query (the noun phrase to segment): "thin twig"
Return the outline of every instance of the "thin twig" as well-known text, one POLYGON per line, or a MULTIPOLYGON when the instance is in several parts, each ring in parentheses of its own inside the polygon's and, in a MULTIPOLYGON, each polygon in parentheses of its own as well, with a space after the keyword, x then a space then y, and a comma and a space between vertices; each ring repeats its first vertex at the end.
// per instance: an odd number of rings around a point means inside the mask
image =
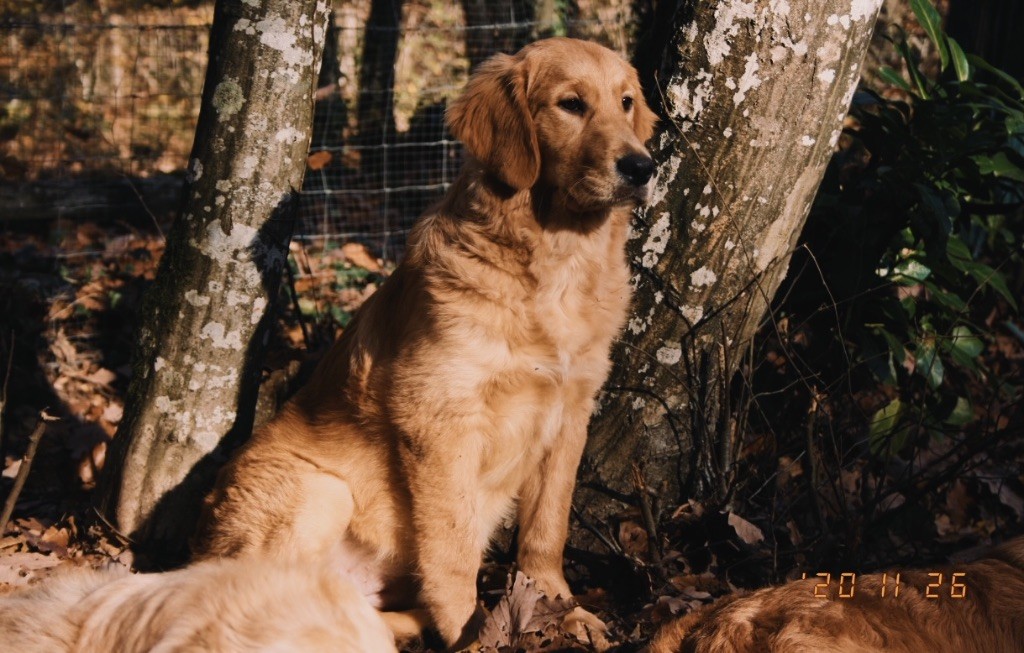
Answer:
POLYGON ((654 516, 646 483, 642 473, 638 465, 635 462, 632 466, 633 481, 642 518, 648 537, 648 554, 654 564, 660 564, 661 560, 660 544, 656 521, 654 516))
POLYGON ((293 308, 301 329, 306 346, 307 353, 313 351, 313 345, 310 333, 305 317, 302 313, 297 292, 295 276, 290 264, 286 260, 284 266, 287 277, 289 294, 293 304, 293 308))
POLYGON ((24 486, 40 442, 46 429, 46 423, 59 419, 48 414, 44 409, 39 415, 37 423, 29 438, 29 442, 13 485, 5 501, 3 511, 0 515, 0 534, 4 533, 13 511, 18 498, 24 486))
POLYGON ((14 355, 15 345, 15 335, 13 331, 11 333, 10 345, 4 381, 0 394, 0 463, 2 463, 4 458, 4 419, 5 411, 8 399, 8 390, 14 355))

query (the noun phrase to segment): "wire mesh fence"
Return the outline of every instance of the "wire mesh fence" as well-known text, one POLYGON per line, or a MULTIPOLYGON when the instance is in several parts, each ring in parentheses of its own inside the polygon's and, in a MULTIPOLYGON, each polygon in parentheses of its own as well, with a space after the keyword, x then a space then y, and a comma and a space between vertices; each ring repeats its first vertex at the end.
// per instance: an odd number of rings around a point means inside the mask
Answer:
MULTIPOLYGON (((69 220, 140 213, 162 214, 173 211, 199 111, 213 3, 166 7, 136 2, 113 12, 83 0, 0 19, 0 220, 59 218, 69 220)), ((496 51, 513 51, 533 39, 558 33, 597 40, 626 54, 631 42, 632 4, 623 0, 576 1, 526 0, 441 2, 437 0, 362 0, 335 3, 324 62, 319 76, 314 130, 296 234, 299 240, 360 241, 385 258, 397 257, 413 220, 452 182, 460 163, 460 148, 444 129, 444 107, 465 83, 471 67, 496 51)))

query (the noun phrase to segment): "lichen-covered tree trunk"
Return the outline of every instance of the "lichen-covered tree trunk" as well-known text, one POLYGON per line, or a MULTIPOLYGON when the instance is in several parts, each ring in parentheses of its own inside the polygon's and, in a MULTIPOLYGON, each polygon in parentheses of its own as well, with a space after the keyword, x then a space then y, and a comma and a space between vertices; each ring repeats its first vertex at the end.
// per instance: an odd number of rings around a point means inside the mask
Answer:
POLYGON ((104 472, 98 497, 101 509, 121 531, 155 554, 177 555, 191 531, 201 497, 215 471, 212 454, 228 435, 246 436, 251 428, 268 305, 277 294, 293 217, 291 205, 302 180, 309 141, 317 67, 325 39, 328 14, 327 0, 219 0, 216 6, 201 113, 189 166, 181 214, 175 223, 156 279, 146 299, 125 413, 104 472))
POLYGON ((614 369, 593 422, 576 505, 597 518, 613 506, 599 488, 634 496, 638 482, 659 491, 667 506, 687 496, 714 502, 723 498, 736 437, 729 405, 729 384, 782 279, 860 77, 860 67, 881 0, 724 0, 678 3, 658 17, 652 33, 659 42, 642 50, 652 63, 637 62, 648 81, 649 100, 663 108, 664 120, 650 147, 660 166, 652 204, 644 211, 630 245, 636 291, 632 318, 613 354, 614 369))

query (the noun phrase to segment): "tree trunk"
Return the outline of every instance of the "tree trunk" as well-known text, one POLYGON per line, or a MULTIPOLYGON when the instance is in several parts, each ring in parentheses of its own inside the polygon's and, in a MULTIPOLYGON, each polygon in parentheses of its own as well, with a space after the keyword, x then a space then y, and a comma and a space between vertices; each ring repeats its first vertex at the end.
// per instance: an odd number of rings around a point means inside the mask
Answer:
POLYGON ((535 12, 534 5, 536 0, 461 0, 466 27, 466 51, 470 62, 471 70, 495 53, 513 54, 527 43, 534 31, 535 12))
POLYGON ((100 507, 113 523, 143 549, 167 556, 179 555, 194 525, 200 500, 216 470, 215 451, 225 438, 247 436, 251 428, 269 304, 277 295, 293 219, 292 206, 301 183, 309 140, 317 67, 324 44, 328 13, 327 0, 219 0, 216 6, 201 112, 189 165, 182 210, 171 232, 157 277, 146 298, 126 408, 99 491, 100 507))
MULTIPOLYGON (((365 29, 359 76, 359 96, 357 110, 359 145, 377 145, 389 141, 393 131, 393 99, 394 71, 400 35, 403 0, 372 0, 370 12, 365 29)), ((371 150, 363 153, 363 167, 368 172, 375 173, 380 162, 378 154, 371 150)))
POLYGON ((666 506, 690 497, 714 503, 725 497, 737 435, 729 404, 731 380, 782 279, 860 77, 860 67, 881 0, 725 0, 716 3, 688 2, 662 8, 651 34, 660 39, 638 61, 652 105, 663 107, 664 119, 650 147, 660 166, 652 203, 643 213, 629 247, 636 288, 633 316, 613 353, 614 369, 592 425, 576 503, 585 518, 600 520, 615 509, 608 496, 633 497, 639 485, 656 490, 666 506))

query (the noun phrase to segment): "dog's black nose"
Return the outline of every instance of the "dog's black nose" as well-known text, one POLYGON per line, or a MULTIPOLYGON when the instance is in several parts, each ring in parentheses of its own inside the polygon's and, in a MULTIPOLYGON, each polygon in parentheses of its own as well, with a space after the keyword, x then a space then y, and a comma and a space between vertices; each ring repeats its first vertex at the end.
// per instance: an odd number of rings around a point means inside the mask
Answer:
POLYGON ((655 163, 649 156, 642 154, 635 153, 623 157, 617 161, 616 167, 620 174, 631 184, 638 187, 646 184, 651 178, 655 171, 655 163))

